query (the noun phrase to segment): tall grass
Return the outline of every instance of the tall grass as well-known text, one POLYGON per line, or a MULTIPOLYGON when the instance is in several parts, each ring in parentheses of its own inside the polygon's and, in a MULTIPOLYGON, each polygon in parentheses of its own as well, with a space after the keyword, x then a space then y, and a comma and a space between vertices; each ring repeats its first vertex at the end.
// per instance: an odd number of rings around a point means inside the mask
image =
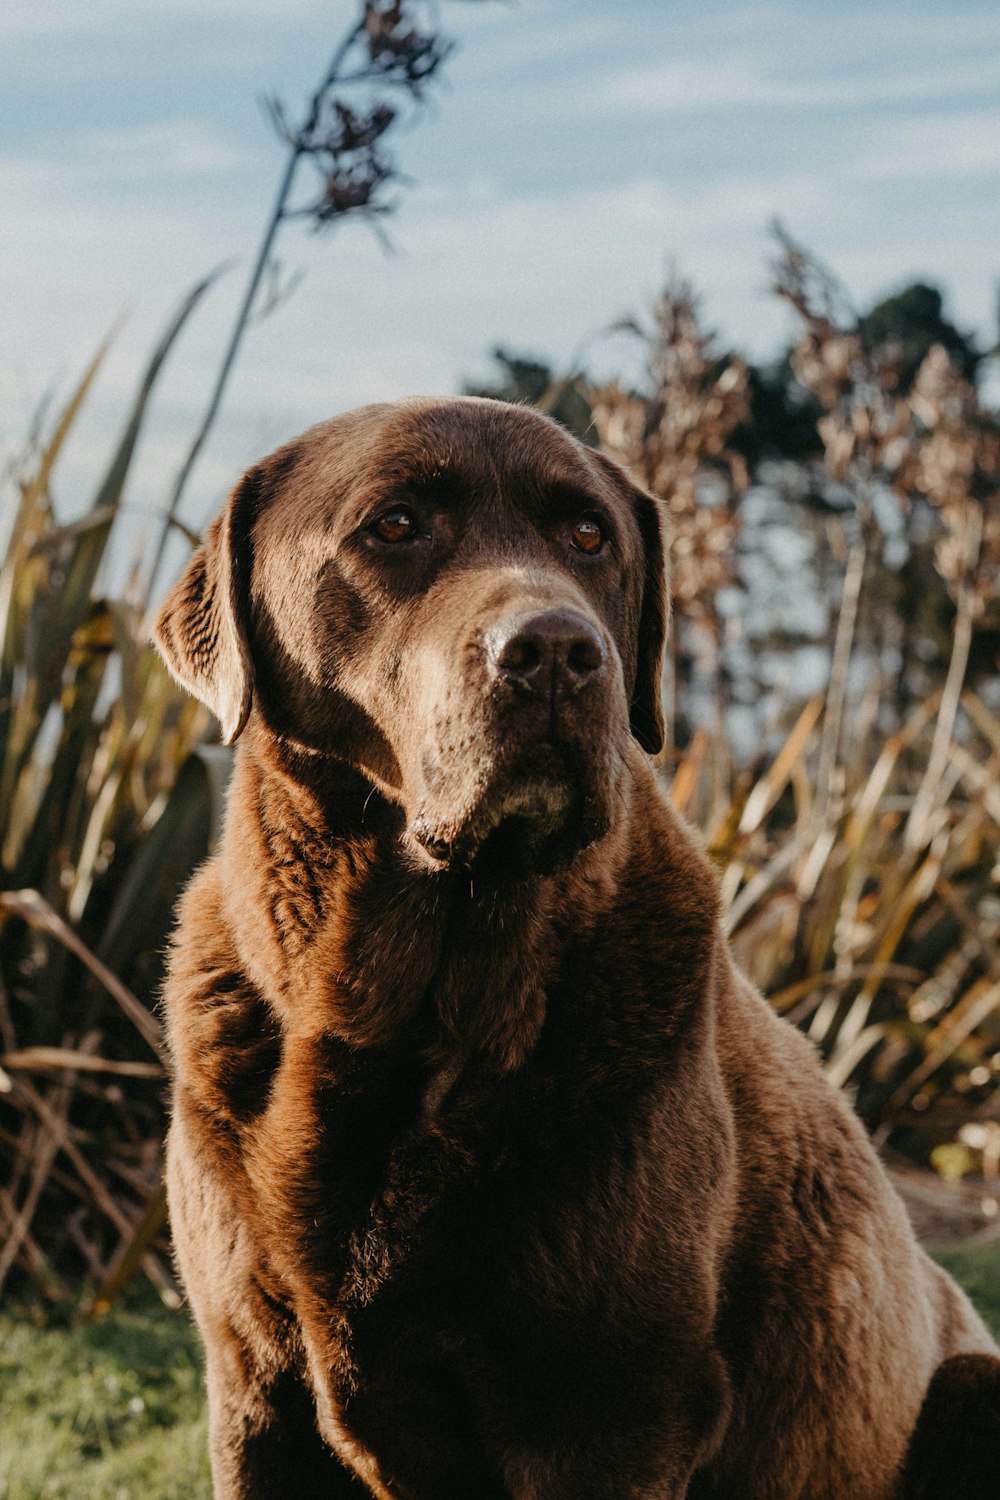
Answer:
MULTIPOLYGON (((841 331, 813 320, 801 361, 829 406, 828 453, 857 494, 860 523, 844 553, 841 602, 834 612, 829 689, 798 708, 754 765, 735 764, 725 741, 725 624, 714 598, 732 580, 743 474, 728 447, 731 430, 747 416, 745 367, 718 354, 698 327, 690 288, 675 284, 658 307, 650 339, 651 393, 582 389, 606 446, 667 496, 675 521, 681 640, 716 694, 707 716, 662 768, 676 805, 700 827, 720 874, 727 924, 739 960, 780 1012, 811 1035, 832 1081, 846 1090, 878 1139, 953 1174, 1000 1171, 1000 717, 965 681, 970 631, 988 601, 1000 534, 991 482, 995 425, 937 359, 902 406, 856 349, 844 363, 841 331), (958 621, 951 658, 934 690, 902 700, 875 670, 852 677, 860 624, 883 575, 872 565, 881 541, 868 506, 877 468, 891 451, 896 470, 879 481, 922 486, 941 516, 940 568, 958 621)), ((52 1300, 78 1298, 81 1272, 99 1306, 140 1269, 167 1301, 175 1296, 167 1262, 160 1161, 166 1072, 154 1010, 164 945, 178 888, 209 846, 228 763, 207 744, 208 715, 176 689, 145 639, 142 601, 103 585, 137 439, 161 365, 209 282, 193 290, 162 337, 88 511, 71 523, 58 517, 51 480, 105 353, 101 350, 52 428, 7 474, 12 511, 0 572, 0 1291, 13 1280, 52 1300)), ((669 692, 679 720, 698 725, 685 696, 683 653, 674 655, 669 692)))
POLYGON ((782 742, 758 724, 771 749, 752 766, 733 766, 724 734, 730 697, 720 591, 738 584, 735 553, 746 475, 730 449, 750 410, 747 368, 703 331, 691 287, 674 278, 656 303, 650 326, 633 323, 648 353, 642 389, 580 387, 602 443, 668 502, 673 528, 675 640, 668 685, 674 720, 696 728, 680 754, 666 760, 675 802, 702 827, 720 873, 730 935, 740 961, 773 1004, 814 1039, 832 1081, 849 1092, 876 1137, 954 1174, 977 1169, 996 1180, 1000 1164, 1000 718, 966 682, 974 631, 995 619, 1000 570, 1000 423, 953 357, 940 345, 931 346, 911 378, 905 374, 907 351, 898 338, 872 342, 831 274, 780 230, 774 289, 799 314, 803 335, 789 357, 803 393, 816 404, 828 478, 838 486, 839 519, 827 519, 843 557, 841 598, 831 601, 830 682, 824 695, 800 707, 782 742), (916 510, 934 529, 921 592, 939 597, 953 615, 949 656, 933 676, 928 669, 928 642, 898 616, 882 518, 891 510, 911 537, 916 510), (882 635, 898 644, 891 668, 882 635))
POLYGON ((848 1091, 876 1137, 923 1161, 933 1158, 950 1171, 982 1169, 996 1177, 990 1150, 1000 1082, 1000 867, 1000 720, 969 692, 948 747, 948 771, 928 790, 925 768, 941 710, 940 698, 930 700, 884 743, 866 739, 864 718, 853 720, 835 756, 826 755, 824 741, 838 709, 830 693, 807 704, 776 754, 760 767, 740 773, 720 796, 715 737, 699 730, 678 762, 673 779, 673 800, 705 829, 708 850, 720 871, 727 925, 738 960, 778 1010, 815 1040, 830 1080, 848 1091), (928 815, 922 839, 907 836, 913 809, 923 794, 928 815))
POLYGON ((245 333, 288 294, 273 252, 278 232, 295 219, 326 229, 358 216, 377 230, 396 205, 388 190, 403 181, 386 143, 425 99, 453 49, 424 0, 361 0, 300 121, 291 120, 278 101, 271 101, 272 119, 286 148, 285 166, 203 417, 178 469, 143 583, 112 598, 100 581, 113 539, 121 530, 122 499, 147 406, 164 359, 214 275, 193 289, 155 350, 101 484, 83 516, 69 523, 57 516, 50 481, 107 350, 100 350, 50 433, 7 470, 4 481, 13 504, 0 571, 0 1295, 13 1273, 28 1277, 50 1299, 67 1297, 82 1268, 96 1289, 95 1305, 105 1304, 140 1266, 167 1301, 176 1297, 166 1264, 160 1144, 166 1071, 154 1012, 166 936, 179 887, 207 850, 228 767, 228 757, 203 745, 209 716, 176 688, 145 638, 144 609, 173 530, 188 479, 210 432, 245 333), (306 164, 313 170, 313 192, 296 198, 306 164))
POLYGON ((208 723, 205 711, 179 693, 148 642, 140 603, 107 595, 100 582, 112 539, 120 529, 129 470, 155 381, 173 343, 212 279, 206 279, 189 294, 154 352, 105 473, 85 514, 71 522, 61 521, 52 500, 52 478, 106 351, 100 350, 46 439, 17 463, 7 482, 14 509, 0 571, 0 1177, 0 1290, 15 1270, 29 1274, 51 1297, 67 1295, 63 1276, 83 1269, 101 1287, 137 1259, 162 1293, 172 1296, 172 1283, 155 1243, 163 1221, 159 1137, 165 1069, 153 1010, 165 938, 177 889, 207 849, 213 804, 213 768, 198 749, 208 723))

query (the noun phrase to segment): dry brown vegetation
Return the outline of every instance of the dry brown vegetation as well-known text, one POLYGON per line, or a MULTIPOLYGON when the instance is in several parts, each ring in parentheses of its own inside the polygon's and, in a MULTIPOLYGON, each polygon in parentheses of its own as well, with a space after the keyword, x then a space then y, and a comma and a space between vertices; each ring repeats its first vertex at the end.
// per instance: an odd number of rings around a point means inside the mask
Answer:
MULTIPOLYGON (((740 960, 779 1010, 805 1029, 878 1138, 919 1162, 996 1181, 1000 1159, 1000 738, 993 639, 1000 554, 1000 429, 966 372, 944 346, 931 347, 907 378, 901 348, 869 340, 834 282, 806 253, 786 239, 776 271, 777 290, 802 319, 791 368, 820 413, 819 434, 840 509, 808 521, 827 541, 837 592, 832 600, 829 687, 802 702, 790 688, 782 720, 761 721, 757 754, 737 760, 729 749, 727 650, 735 619, 718 608, 722 590, 738 590, 743 493, 759 479, 740 439, 752 422, 751 371, 703 331, 691 287, 672 280, 646 323, 632 325, 648 356, 642 385, 572 383, 604 446, 668 501, 674 521, 675 651, 666 688, 677 736, 663 767, 677 805, 700 825, 720 873, 729 927, 740 960), (890 499, 923 567, 916 588, 946 622, 944 655, 899 596, 882 519, 890 499)), ((105 1301, 139 1268, 170 1297, 159 1168, 165 1072, 155 1012, 161 953, 177 888, 207 847, 226 767, 201 709, 179 695, 145 641, 142 601, 110 597, 100 584, 139 427, 158 368, 199 289, 163 341, 91 508, 78 523, 61 524, 52 497, 54 471, 97 366, 88 373, 51 433, 28 444, 6 473, 14 509, 0 579, 0 1288, 14 1281, 52 1299, 79 1297, 79 1275, 105 1301)))
MULTIPOLYGON (((775 289, 799 314, 803 331, 790 360, 799 382, 822 409, 818 425, 828 472, 853 499, 837 540, 844 562, 827 691, 802 705, 788 732, 755 767, 733 768, 724 738, 725 684, 717 675, 715 701, 673 762, 673 799, 701 825, 721 873, 730 930, 740 961, 776 1006, 814 1038, 832 1080, 849 1091, 877 1137, 955 1174, 980 1170, 995 1182, 1000 1154, 1000 878, 1000 717, 965 683, 974 631, 995 608, 1000 567, 1000 428, 945 347, 932 345, 908 386, 902 378, 903 346, 890 340, 872 349, 833 278, 801 248, 782 236, 775 289), (887 579, 876 492, 891 493, 906 519, 920 503, 933 513, 933 565, 954 610, 948 659, 938 684, 906 701, 872 652, 864 679, 852 684, 851 667, 865 608, 887 579)), ((745 364, 717 354, 699 326, 689 287, 674 284, 655 308, 648 385, 641 395, 613 386, 590 394, 600 441, 669 501, 673 522, 677 634, 701 630, 717 659, 723 632, 714 601, 731 578, 746 474, 728 445, 747 412, 745 364)), ((903 660, 893 671, 898 680, 919 664, 903 660)), ((672 697, 689 690, 676 673, 676 655, 672 697)))

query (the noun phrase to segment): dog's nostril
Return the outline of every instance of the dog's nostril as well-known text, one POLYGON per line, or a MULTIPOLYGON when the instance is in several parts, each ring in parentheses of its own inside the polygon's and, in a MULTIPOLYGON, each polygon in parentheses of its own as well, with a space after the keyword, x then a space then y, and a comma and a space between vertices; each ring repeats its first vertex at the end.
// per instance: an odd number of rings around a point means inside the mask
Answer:
POLYGON ((517 635, 507 640, 496 658, 497 664, 504 672, 518 676, 527 677, 533 674, 542 663, 542 653, 537 642, 529 636, 517 635))
POLYGON ((603 667, 604 655, 602 644, 597 636, 589 634, 575 640, 570 644, 566 659, 568 667, 576 676, 585 677, 603 667))

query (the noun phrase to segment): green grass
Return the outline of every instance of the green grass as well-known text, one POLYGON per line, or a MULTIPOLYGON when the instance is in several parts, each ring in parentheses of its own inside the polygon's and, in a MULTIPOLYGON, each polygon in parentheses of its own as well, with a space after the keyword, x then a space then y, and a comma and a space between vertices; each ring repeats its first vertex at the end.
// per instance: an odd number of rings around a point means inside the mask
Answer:
POLYGON ((996 1338, 1000 1341, 1000 1242, 968 1246, 960 1246, 934 1252, 934 1257, 965 1289, 996 1338))
POLYGON ((102 1321, 41 1328, 10 1310, 0 1317, 0 1500, 211 1500, 200 1349, 187 1313, 172 1312, 150 1296, 118 1306, 102 1321))
MULTIPOLYGON (((117 1307, 101 1322, 42 1328, 8 1310, 0 1319, 0 1500, 211 1500, 199 1344, 186 1313, 171 1312, 148 1295, 117 1307)), ((940 1251, 936 1258, 963 1284, 996 1334, 1000 1337, 1000 1243, 940 1251)))

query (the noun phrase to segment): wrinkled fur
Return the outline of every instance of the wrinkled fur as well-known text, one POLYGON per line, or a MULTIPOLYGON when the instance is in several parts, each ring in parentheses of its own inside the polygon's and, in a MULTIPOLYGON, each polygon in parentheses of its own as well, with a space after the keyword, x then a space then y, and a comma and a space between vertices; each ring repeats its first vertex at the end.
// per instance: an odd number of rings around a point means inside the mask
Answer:
POLYGON ((976 1495, 949 1444, 963 1411, 996 1414, 997 1350, 961 1291, 924 1256, 854 1114, 824 1081, 810 1047, 735 971, 719 924, 717 883, 694 839, 666 801, 645 755, 662 735, 657 692, 666 618, 659 512, 620 471, 532 412, 474 400, 365 408, 308 433, 246 476, 162 611, 157 638, 176 676, 214 708, 237 752, 223 840, 183 898, 165 1001, 177 1079, 167 1160, 178 1263, 206 1346, 215 1495, 222 1500, 376 1495, 401 1500, 886 1500, 907 1496, 976 1495), (507 670, 502 646, 540 612, 558 609, 601 640, 602 662, 579 683, 558 666, 543 702, 507 670), (396 502, 414 506, 430 541, 385 548, 371 522, 396 502), (599 512, 612 534, 600 556, 582 559, 566 540, 577 512, 599 512), (525 818, 507 818, 531 783, 525 818))

